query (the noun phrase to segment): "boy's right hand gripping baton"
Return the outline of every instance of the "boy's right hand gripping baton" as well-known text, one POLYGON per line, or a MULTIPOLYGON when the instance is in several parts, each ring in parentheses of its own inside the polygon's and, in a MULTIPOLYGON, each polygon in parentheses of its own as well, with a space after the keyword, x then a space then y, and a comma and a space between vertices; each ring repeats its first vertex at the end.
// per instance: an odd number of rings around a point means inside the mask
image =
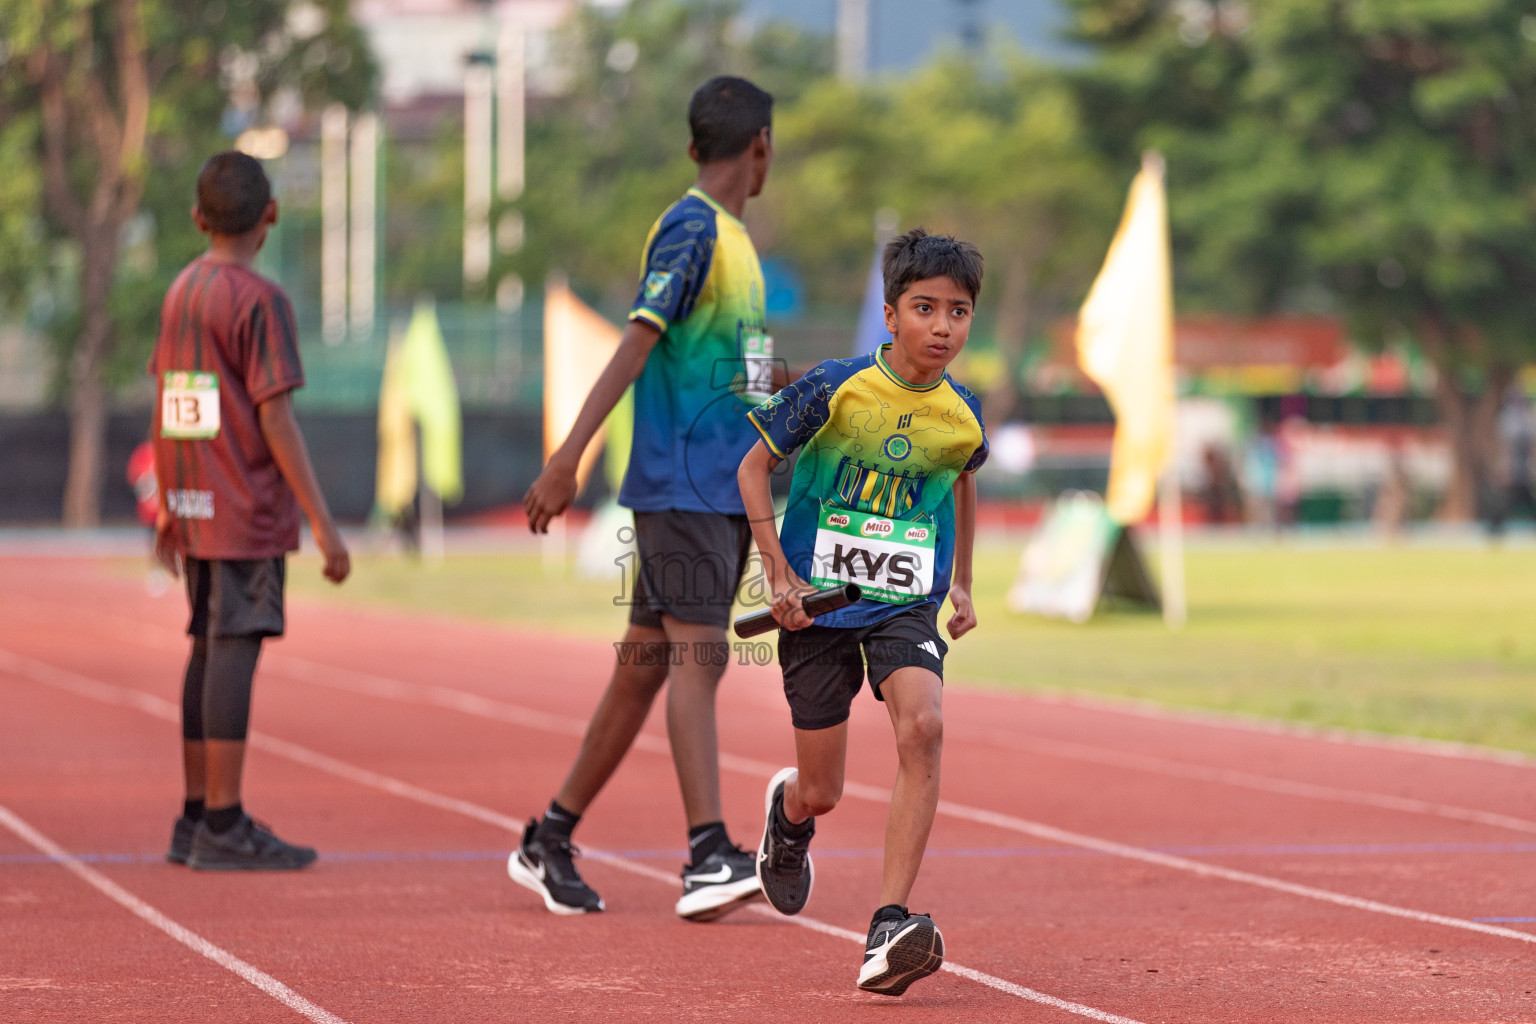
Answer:
MULTIPOLYGON (((843 587, 819 591, 803 599, 802 607, 806 614, 813 618, 844 608, 860 600, 862 592, 857 584, 849 583, 843 587)), ((778 628, 780 624, 773 618, 771 609, 764 609, 736 618, 734 625, 735 634, 742 639, 754 637, 778 628)))

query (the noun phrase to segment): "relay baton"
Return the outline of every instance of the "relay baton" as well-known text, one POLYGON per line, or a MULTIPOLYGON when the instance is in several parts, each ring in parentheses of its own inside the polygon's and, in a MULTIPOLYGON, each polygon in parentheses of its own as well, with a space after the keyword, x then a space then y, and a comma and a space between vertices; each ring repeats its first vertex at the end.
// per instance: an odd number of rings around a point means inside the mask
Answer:
MULTIPOLYGON (((813 619, 819 616, 844 608, 860 600, 862 592, 857 584, 849 583, 839 588, 820 590, 804 599, 802 605, 804 612, 813 619)), ((734 625, 735 634, 742 639, 754 637, 779 628, 779 623, 773 618, 771 609, 764 609, 736 618, 734 625)))

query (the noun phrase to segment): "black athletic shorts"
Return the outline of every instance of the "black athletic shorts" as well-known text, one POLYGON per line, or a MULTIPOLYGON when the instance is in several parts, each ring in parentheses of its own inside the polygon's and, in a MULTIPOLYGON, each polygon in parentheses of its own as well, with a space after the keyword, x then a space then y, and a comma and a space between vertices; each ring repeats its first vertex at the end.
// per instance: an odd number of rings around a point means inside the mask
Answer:
POLYGON ((182 562, 191 612, 188 635, 205 638, 248 636, 260 637, 281 636, 285 628, 284 607, 285 560, 281 557, 249 560, 207 560, 187 556, 182 562))
POLYGON ((682 622, 727 627, 749 551, 751 534, 747 516, 676 510, 634 513, 638 562, 634 601, 629 622, 638 626, 661 628, 663 614, 682 622))
POLYGON ((864 682, 866 661, 869 682, 876 699, 884 700, 879 689, 884 680, 901 667, 923 667, 943 678, 943 660, 948 648, 937 627, 938 604, 930 601, 910 607, 866 627, 841 628, 812 625, 800 630, 780 630, 778 654, 794 728, 808 730, 830 728, 848 720, 852 702, 864 682))

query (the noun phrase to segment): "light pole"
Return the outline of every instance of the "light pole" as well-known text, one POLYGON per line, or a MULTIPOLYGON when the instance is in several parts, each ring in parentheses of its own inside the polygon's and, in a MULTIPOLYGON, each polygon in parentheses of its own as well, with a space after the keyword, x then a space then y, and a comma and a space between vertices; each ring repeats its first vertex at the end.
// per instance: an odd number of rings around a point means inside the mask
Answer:
POLYGON ((838 0, 836 37, 837 51, 837 69, 839 77, 852 82, 862 81, 867 74, 869 62, 870 14, 870 0, 838 0))
POLYGON ((466 292, 476 292, 489 275, 492 255, 492 234, 490 226, 492 195, 494 57, 490 53, 476 52, 466 58, 464 106, 465 163, 463 257, 463 278, 466 292))
POLYGON ((347 175, 348 159, 347 144, 348 112, 341 103, 331 103, 322 113, 320 123, 321 147, 321 298, 322 332, 326 344, 337 344, 344 340, 347 328, 348 218, 347 175))

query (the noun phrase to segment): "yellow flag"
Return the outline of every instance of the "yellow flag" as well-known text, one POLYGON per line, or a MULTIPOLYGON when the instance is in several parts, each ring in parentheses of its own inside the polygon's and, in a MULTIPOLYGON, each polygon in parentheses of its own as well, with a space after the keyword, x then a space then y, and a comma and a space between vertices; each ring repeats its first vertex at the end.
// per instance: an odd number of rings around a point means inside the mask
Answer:
POLYGON ((426 482, 448 505, 457 502, 463 495, 462 454, 462 418, 458 391, 434 306, 430 300, 421 300, 416 306, 401 348, 400 361, 409 396, 411 411, 421 428, 422 470, 426 482))
POLYGON ((1077 336, 1078 360, 1082 369, 1104 392, 1116 418, 1106 508, 1115 521, 1125 526, 1145 519, 1153 504, 1158 479, 1171 456, 1176 404, 1173 358, 1173 303, 1162 157, 1149 153, 1132 185, 1123 218, 1102 269, 1082 307, 1077 336))
MULTIPOLYGON (((546 461, 569 433, 590 390, 617 349, 622 332, 579 299, 562 280, 552 277, 546 288, 544 320, 544 450, 546 461)), ((624 441, 623 463, 627 463, 627 446, 632 426, 632 402, 622 400, 583 453, 578 466, 578 490, 584 485, 600 451, 607 432, 615 442, 624 441)), ((610 483, 619 453, 610 452, 610 483)))
POLYGON ((378 408, 378 452, 376 482, 376 505, 380 513, 392 518, 412 503, 418 484, 415 424, 401 356, 402 339, 392 337, 387 352, 378 408))

